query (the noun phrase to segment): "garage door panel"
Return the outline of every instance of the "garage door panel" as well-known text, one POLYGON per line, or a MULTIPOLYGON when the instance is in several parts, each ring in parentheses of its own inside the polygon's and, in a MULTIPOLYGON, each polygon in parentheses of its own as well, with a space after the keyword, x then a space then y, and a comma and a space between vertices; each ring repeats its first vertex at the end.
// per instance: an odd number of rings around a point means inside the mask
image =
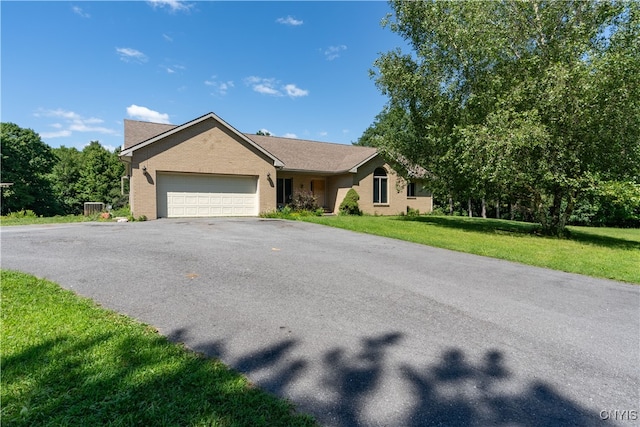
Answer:
POLYGON ((258 212, 257 181, 256 177, 232 176, 198 175, 158 174, 158 217, 197 217, 220 216, 256 216, 258 212))

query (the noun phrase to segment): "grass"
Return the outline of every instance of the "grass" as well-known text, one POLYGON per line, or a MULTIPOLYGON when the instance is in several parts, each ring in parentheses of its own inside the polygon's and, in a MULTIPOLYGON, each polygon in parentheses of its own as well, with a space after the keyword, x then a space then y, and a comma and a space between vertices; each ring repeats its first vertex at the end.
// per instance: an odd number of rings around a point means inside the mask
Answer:
POLYGON ((87 217, 80 215, 67 215, 65 216, 44 217, 30 216, 20 217, 0 216, 0 226, 27 225, 41 224, 64 223, 82 222, 87 221, 96 220, 96 218, 87 217))
POLYGON ((183 426, 314 426, 312 417, 295 413, 290 403, 278 399, 254 387, 241 375, 229 369, 219 361, 207 359, 180 346, 171 343, 151 328, 126 317, 100 308, 89 300, 81 298, 51 282, 13 271, 1 271, 2 290, 1 419, 3 424, 17 426, 101 425, 126 426, 178 425, 183 426))
POLYGON ((569 227, 570 237, 562 239, 537 235, 538 226, 534 224, 502 220, 460 217, 436 216, 398 217, 352 216, 301 217, 302 220, 350 230, 399 239, 431 246, 513 261, 557 270, 640 284, 640 229, 595 228, 587 227, 569 227))
POLYGON ((142 222, 147 218, 143 216, 136 218, 132 217, 128 207, 117 209, 111 211, 110 218, 102 218, 100 213, 96 213, 88 216, 80 215, 69 215, 48 217, 38 216, 32 211, 18 211, 5 216, 0 216, 0 226, 28 225, 47 224, 63 223, 86 222, 90 221, 109 222, 115 221, 115 217, 124 217, 131 221, 137 220, 142 222))

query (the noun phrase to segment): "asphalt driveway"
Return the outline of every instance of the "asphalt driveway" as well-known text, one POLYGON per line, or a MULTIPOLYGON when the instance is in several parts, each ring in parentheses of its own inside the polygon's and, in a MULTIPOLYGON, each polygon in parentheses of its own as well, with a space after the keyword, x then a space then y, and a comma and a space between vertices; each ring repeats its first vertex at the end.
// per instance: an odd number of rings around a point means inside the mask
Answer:
POLYGON ((311 413, 325 426, 511 425, 516 426, 599 425, 636 425, 640 420, 640 286, 568 274, 305 223, 274 220, 228 218, 224 219, 164 220, 136 223, 89 223, 0 228, 2 269, 15 269, 50 279, 99 303, 155 326, 160 332, 196 350, 218 358, 247 375, 256 384, 295 403, 300 410, 311 413))

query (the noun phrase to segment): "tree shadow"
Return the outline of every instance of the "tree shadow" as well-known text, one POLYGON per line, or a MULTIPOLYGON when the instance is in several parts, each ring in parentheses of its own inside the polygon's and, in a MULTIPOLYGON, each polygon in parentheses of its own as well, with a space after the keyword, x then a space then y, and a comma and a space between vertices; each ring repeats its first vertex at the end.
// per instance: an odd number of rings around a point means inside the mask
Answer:
MULTIPOLYGON (((394 220, 403 221, 411 221, 434 225, 438 227, 489 234, 494 235, 499 234, 508 235, 516 237, 523 236, 539 235, 541 229, 540 225, 530 223, 484 218, 480 218, 429 216, 406 216, 397 218, 394 220)), ((583 243, 617 249, 636 250, 640 249, 640 242, 629 239, 599 235, 586 232, 580 230, 570 229, 567 235, 564 239, 583 243)), ((541 238, 556 239, 556 237, 538 236, 541 238)))
POLYGON ((600 415, 563 396, 550 384, 538 380, 528 383, 518 392, 509 391, 509 382, 516 380, 516 374, 508 367, 505 353, 498 349, 488 350, 479 362, 473 363, 460 348, 447 348, 439 359, 420 366, 390 362, 392 348, 402 341, 404 335, 396 331, 360 339, 359 350, 349 350, 339 347, 328 349, 308 360, 292 357, 299 342, 285 340, 240 358, 232 366, 250 376, 258 370, 273 368, 258 385, 280 397, 287 397, 286 390, 316 361, 320 361, 322 374, 317 386, 319 393, 292 399, 303 409, 311 413, 321 425, 344 427, 356 427, 387 424, 377 422, 366 415, 375 405, 374 411, 379 413, 381 408, 372 402, 373 397, 386 390, 385 381, 390 377, 400 377, 405 394, 409 394, 408 410, 393 419, 392 425, 413 426, 482 426, 490 425, 517 426, 583 426, 602 425, 600 415))
MULTIPOLYGON (((258 386, 279 397, 292 399, 299 408, 312 414, 322 426, 357 427, 388 423, 405 426, 582 426, 601 425, 600 415, 563 396, 550 384, 537 380, 524 384, 515 393, 509 385, 520 377, 508 367, 506 354, 499 349, 490 349, 477 361, 471 360, 461 348, 448 348, 435 360, 418 360, 410 363, 393 361, 394 348, 405 338, 401 332, 391 332, 362 337, 354 348, 333 347, 314 355, 299 356, 301 341, 294 339, 283 339, 237 357, 226 354, 224 342, 219 340, 201 347, 225 359, 232 359, 232 368, 251 377, 259 377, 258 386), (389 392, 388 378, 395 378, 406 400, 400 413, 374 399, 389 392), (289 390, 299 382, 305 383, 304 393, 291 397, 289 390), (384 423, 372 419, 373 414, 384 414, 384 423)), ((55 420, 71 420, 78 425, 102 425, 112 423, 116 415, 129 414, 117 421, 132 425, 150 425, 158 420, 159 413, 166 425, 206 425, 213 418, 230 425, 249 426, 262 419, 264 425, 311 425, 308 417, 292 415, 290 406, 279 401, 264 401, 257 397, 261 390, 251 387, 238 386, 239 377, 219 362, 208 360, 191 352, 170 361, 153 348, 170 346, 177 355, 185 353, 164 337, 156 336, 136 340, 109 334, 80 340, 64 336, 29 347, 12 357, 3 357, 3 386, 19 382, 27 368, 31 379, 15 396, 5 390, 3 394, 3 419, 10 411, 10 417, 4 420, 14 425, 37 425, 55 420), (77 368, 92 361, 88 355, 105 351, 105 342, 109 342, 114 366, 106 373, 77 368), (77 413, 77 401, 89 401, 92 409, 89 413, 77 413), (51 363, 69 355, 70 364, 51 363), (18 407, 28 408, 16 413, 18 407)), ((187 330, 181 329, 169 334, 173 341, 186 336, 187 330)))
POLYGON ((409 221, 432 224, 442 227, 466 231, 470 231, 495 234, 500 232, 505 233, 512 233, 515 235, 529 235, 537 233, 541 229, 540 225, 531 223, 491 219, 489 218, 474 218, 450 216, 403 216, 395 219, 401 221, 409 221))

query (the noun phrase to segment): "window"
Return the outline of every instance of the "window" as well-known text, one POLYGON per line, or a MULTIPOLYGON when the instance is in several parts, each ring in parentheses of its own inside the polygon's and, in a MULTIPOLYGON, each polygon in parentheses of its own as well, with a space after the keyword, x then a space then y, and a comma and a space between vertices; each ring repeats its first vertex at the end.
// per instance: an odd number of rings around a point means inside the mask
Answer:
POLYGON ((414 182, 411 182, 407 183, 407 197, 416 197, 416 186, 414 182))
POLYGON ((292 194, 293 182, 292 178, 277 178, 277 206, 282 207, 289 203, 292 198, 292 194))
POLYGON ((374 178, 373 186, 374 184, 373 193, 374 191, 373 200, 374 203, 379 203, 383 204, 388 203, 388 196, 387 175, 386 171, 382 168, 377 168, 374 172, 374 178))

